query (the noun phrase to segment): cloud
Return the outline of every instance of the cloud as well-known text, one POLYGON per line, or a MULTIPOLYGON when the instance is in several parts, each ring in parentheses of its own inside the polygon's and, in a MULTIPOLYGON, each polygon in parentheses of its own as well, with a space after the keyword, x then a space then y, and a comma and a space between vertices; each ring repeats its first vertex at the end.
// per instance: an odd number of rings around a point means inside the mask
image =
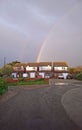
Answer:
MULTIPOLYGON (((81 10, 82 5, 80 5, 81 1, 79 0, 54 0, 11 0, 1 0, 0 3, 0 40, 1 48, 0 46, 1 58, 0 56, 1 60, 3 56, 6 55, 9 62, 15 59, 15 58, 20 60, 28 62, 29 61, 36 61, 38 54, 44 40, 48 34, 49 34, 53 36, 54 38, 51 38, 54 40, 50 40, 50 45, 51 43, 55 48, 55 46, 54 42, 52 44, 51 41, 56 41, 59 39, 57 38, 60 34, 61 41, 62 39, 60 31, 61 30, 63 29, 64 34, 61 34, 66 36, 65 39, 66 40, 67 35, 65 35, 65 33, 68 33, 71 34, 70 28, 72 28, 73 34, 75 30, 75 32, 78 36, 78 40, 80 38, 79 35, 80 32, 79 31, 82 26, 81 10), (66 19, 68 21, 63 21, 63 23, 61 25, 60 22, 66 15, 68 16, 66 19), (73 15, 67 15, 68 13, 72 11, 72 8, 76 8, 72 14, 73 15), (78 14, 77 7, 79 11, 79 13, 78 14), (54 29, 56 31, 53 33, 54 29), (54 36, 53 35, 54 33, 56 35, 54 36), (52 33, 50 34, 50 30, 52 33), (67 26, 66 24, 67 22, 67 26), (69 22, 69 26, 68 24, 69 22), (63 24, 63 28, 62 27, 63 24), (60 30, 59 28, 60 26, 60 30), (67 32, 66 31, 67 28, 67 32)), ((49 41, 48 40, 47 47, 50 49, 49 41)), ((55 51, 52 48, 50 53, 55 53, 52 51, 55 51)), ((70 45, 71 43, 69 39, 70 45)), ((59 47, 57 46, 56 46, 57 48, 59 47)), ((42 56, 44 54, 43 52, 42 56)), ((62 59, 61 56, 60 59, 62 59)), ((51 59, 52 58, 48 59, 51 60, 51 59)))
POLYGON ((66 60, 71 66, 80 65, 82 64, 81 58, 82 38, 82 14, 81 16, 82 1, 81 3, 75 4, 71 10, 63 17, 57 21, 53 28, 46 38, 46 39, 43 44, 44 48, 43 47, 38 58, 39 61, 45 60, 43 61, 49 61, 49 59, 54 60, 66 60), (47 55, 48 53, 48 57, 47 55))

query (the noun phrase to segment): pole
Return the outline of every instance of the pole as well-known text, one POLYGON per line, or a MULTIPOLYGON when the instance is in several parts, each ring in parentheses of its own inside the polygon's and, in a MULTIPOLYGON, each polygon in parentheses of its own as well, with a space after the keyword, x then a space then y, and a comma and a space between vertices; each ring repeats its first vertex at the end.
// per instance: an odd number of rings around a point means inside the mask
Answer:
POLYGON ((54 69, 53 60, 52 63, 52 78, 54 78, 54 69))

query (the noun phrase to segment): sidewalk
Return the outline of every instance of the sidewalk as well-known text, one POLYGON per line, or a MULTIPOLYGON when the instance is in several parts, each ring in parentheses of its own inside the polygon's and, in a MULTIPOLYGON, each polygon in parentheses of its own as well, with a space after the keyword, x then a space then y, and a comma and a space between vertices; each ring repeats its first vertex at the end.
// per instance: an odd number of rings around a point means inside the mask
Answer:
POLYGON ((71 90, 70 90, 64 94, 61 100, 62 103, 69 117, 81 128, 82 128, 82 88, 76 88, 71 90))

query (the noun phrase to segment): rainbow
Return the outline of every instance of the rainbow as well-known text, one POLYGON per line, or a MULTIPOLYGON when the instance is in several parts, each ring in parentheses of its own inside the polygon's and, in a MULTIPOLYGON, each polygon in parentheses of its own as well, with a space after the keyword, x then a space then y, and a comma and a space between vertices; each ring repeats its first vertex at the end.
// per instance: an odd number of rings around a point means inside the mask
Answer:
POLYGON ((36 60, 36 62, 39 62, 40 60, 41 55, 44 48, 48 40, 48 35, 42 44, 40 48, 38 56, 36 60))
POLYGON ((43 42, 41 46, 37 57, 36 62, 39 62, 42 54, 42 52, 46 45, 48 40, 49 39, 51 34, 56 26, 58 26, 58 25, 66 16, 67 18, 67 14, 68 15, 72 12, 75 7, 77 7, 78 4, 80 4, 80 2, 76 2, 73 6, 72 4, 72 8, 71 6, 70 8, 66 13, 66 14, 62 16, 59 20, 55 22, 54 26, 51 28, 43 42))

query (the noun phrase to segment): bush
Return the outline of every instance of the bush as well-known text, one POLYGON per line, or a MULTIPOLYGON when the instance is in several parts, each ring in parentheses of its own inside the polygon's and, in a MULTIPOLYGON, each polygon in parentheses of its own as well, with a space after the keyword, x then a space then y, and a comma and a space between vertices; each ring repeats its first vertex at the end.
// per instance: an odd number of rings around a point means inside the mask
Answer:
POLYGON ((8 87, 7 88, 7 84, 2 77, 1 79, 0 77, 0 95, 1 95, 6 91, 8 87))
POLYGON ((82 72, 80 72, 76 75, 75 79, 80 80, 82 80, 82 72))

